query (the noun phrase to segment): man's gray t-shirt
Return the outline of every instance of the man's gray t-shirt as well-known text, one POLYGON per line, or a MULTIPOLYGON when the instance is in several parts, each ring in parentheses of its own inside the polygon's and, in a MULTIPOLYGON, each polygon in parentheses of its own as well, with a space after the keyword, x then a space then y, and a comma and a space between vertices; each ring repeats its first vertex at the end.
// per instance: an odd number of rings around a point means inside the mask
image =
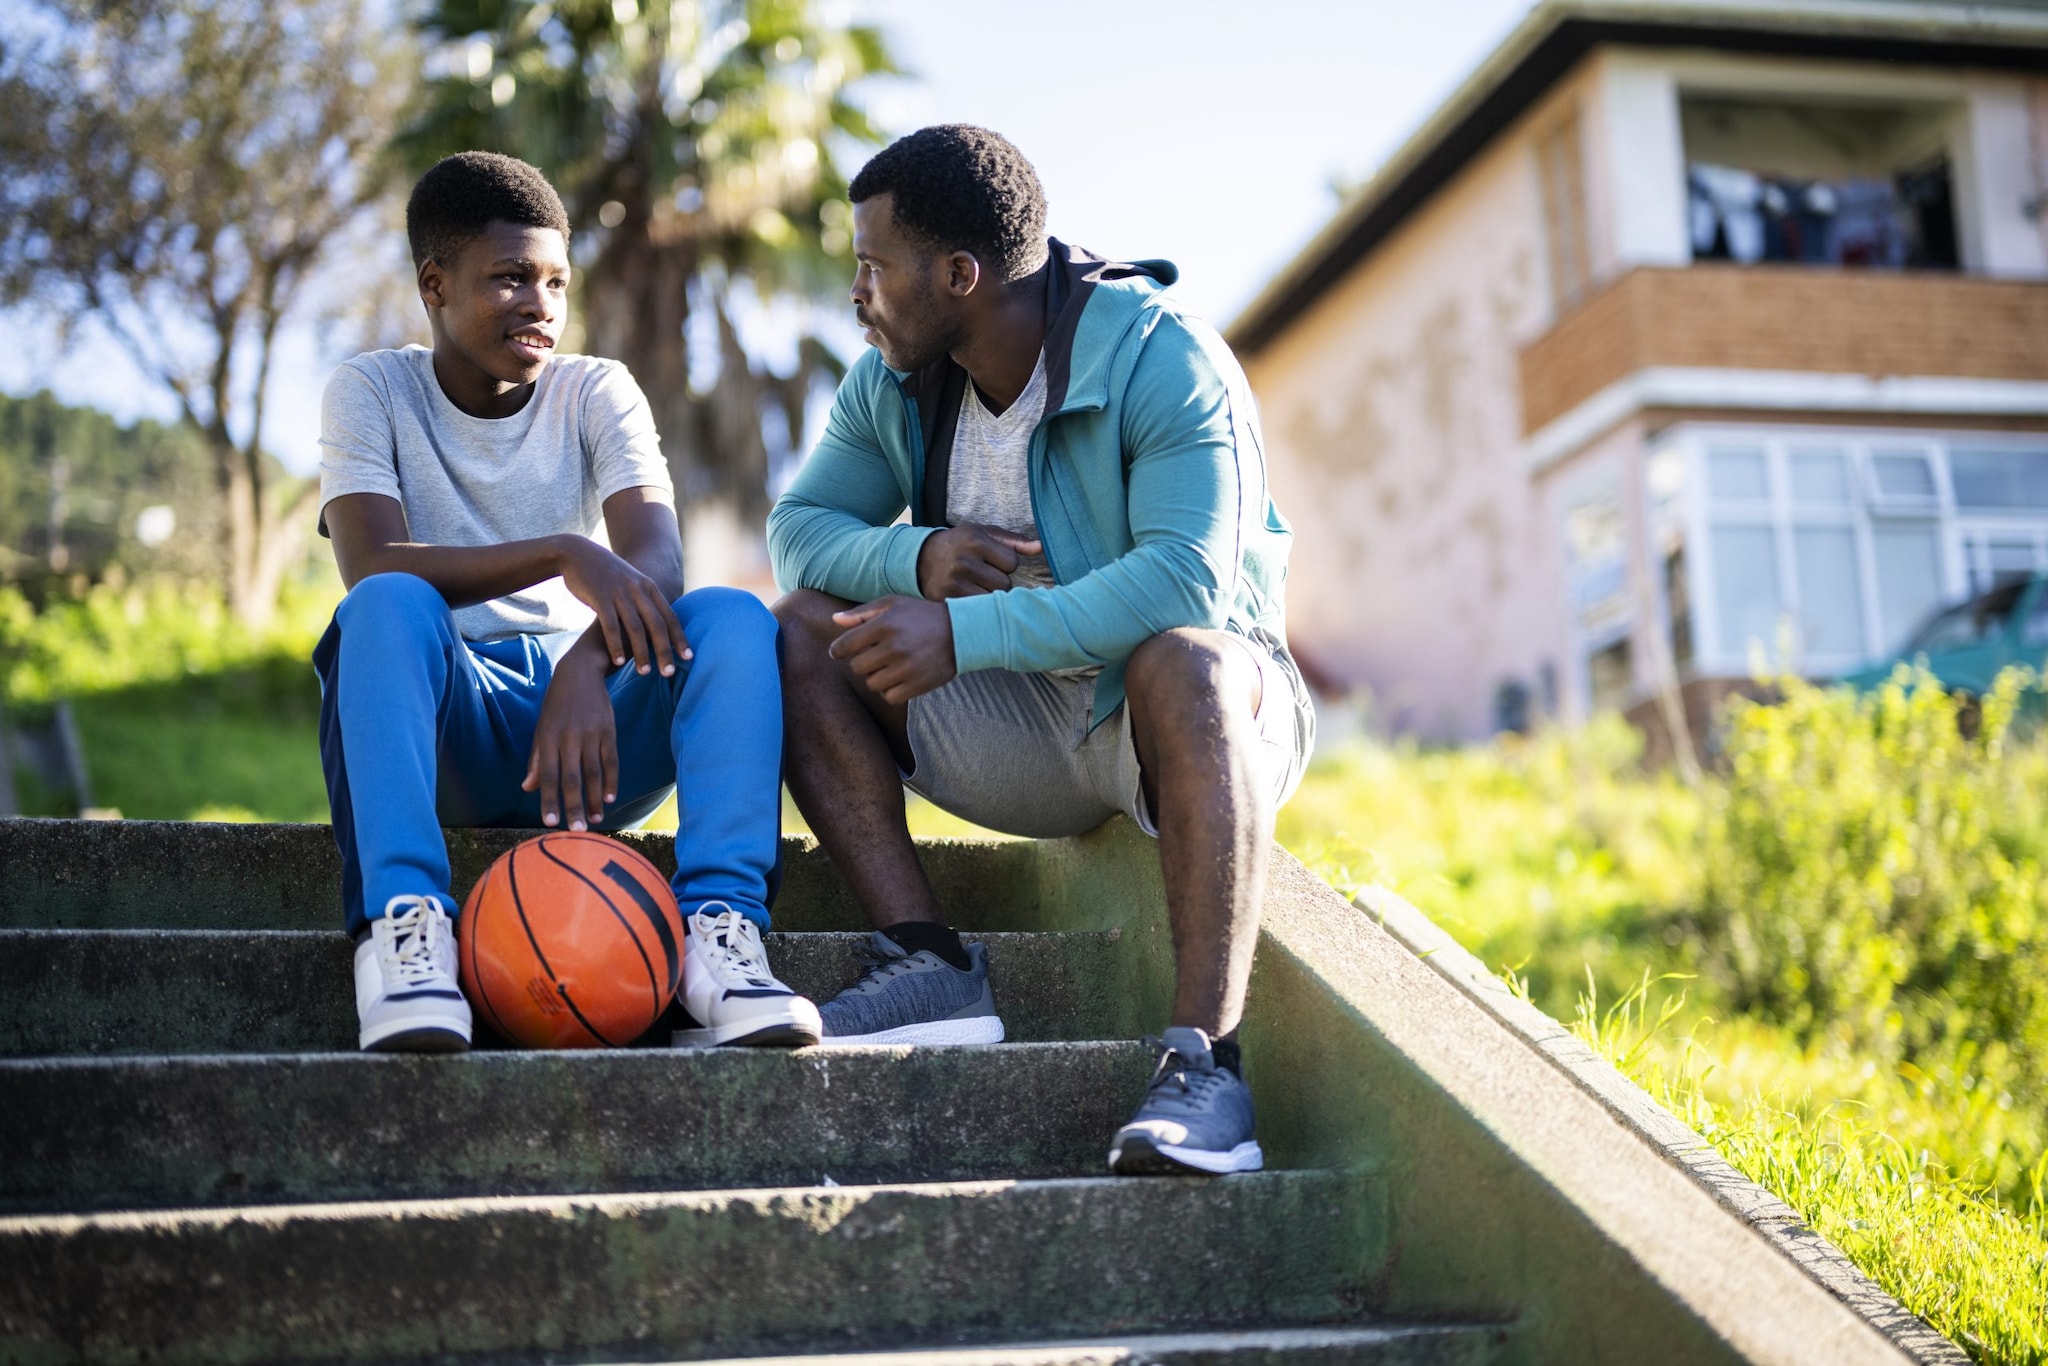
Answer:
MULTIPOLYGON (((648 403, 627 369, 617 361, 565 354, 550 359, 523 409, 503 419, 479 419, 461 411, 445 396, 434 373, 431 349, 414 346, 361 354, 338 367, 323 397, 320 468, 323 534, 326 503, 346 495, 374 492, 400 501, 414 542, 450 546, 485 546, 570 532, 606 543, 601 506, 612 495, 638 486, 673 491, 648 403)), ((594 615, 555 577, 499 599, 456 610, 453 617, 464 639, 479 640, 585 629, 594 615)))
MULTIPOLYGON (((1044 416, 1048 384, 1043 350, 1026 385, 1016 400, 999 414, 989 412, 972 382, 967 384, 958 416, 948 469, 947 521, 952 525, 975 523, 999 527, 1026 540, 1039 539, 1029 484, 1029 450, 1031 438, 1044 416)), ((1044 553, 1022 554, 1010 575, 1011 591, 1046 588, 1057 584, 1044 553)), ((1086 665, 1048 671, 1055 678, 1094 679, 1101 667, 1086 665)))

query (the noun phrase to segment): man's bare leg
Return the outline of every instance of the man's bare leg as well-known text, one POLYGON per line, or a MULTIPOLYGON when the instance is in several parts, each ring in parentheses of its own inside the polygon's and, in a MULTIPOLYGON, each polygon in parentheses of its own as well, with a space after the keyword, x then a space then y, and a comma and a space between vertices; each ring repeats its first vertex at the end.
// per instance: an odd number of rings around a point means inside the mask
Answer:
POLYGON ((1159 830, 1159 849, 1178 969, 1172 1025, 1200 1027, 1214 1038, 1232 1033, 1242 1017, 1258 926, 1274 816, 1265 782, 1253 763, 1262 678, 1242 646, 1223 632, 1188 628, 1164 633, 1142 644, 1130 661, 1125 683, 1148 807, 1159 830))
POLYGON ((797 805, 848 886, 877 929, 912 921, 941 921, 937 900, 908 831, 900 773, 911 765, 906 708, 887 703, 860 682, 845 663, 830 656, 829 646, 844 631, 831 617, 851 604, 810 589, 786 595, 773 609, 782 626, 782 673, 785 719, 785 780, 797 805))

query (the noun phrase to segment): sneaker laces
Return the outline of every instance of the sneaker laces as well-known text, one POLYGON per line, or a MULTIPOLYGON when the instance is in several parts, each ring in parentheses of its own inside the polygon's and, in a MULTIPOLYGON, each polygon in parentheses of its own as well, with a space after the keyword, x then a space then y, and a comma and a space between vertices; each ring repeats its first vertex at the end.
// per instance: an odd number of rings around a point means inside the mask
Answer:
POLYGON ((695 914, 697 938, 706 965, 721 987, 727 990, 739 988, 773 990, 782 988, 767 965, 764 946, 754 923, 723 901, 707 901, 695 914), (719 905, 723 910, 714 915, 706 908, 719 905))
POLYGON ((448 932, 448 920, 436 897, 421 895, 399 895, 387 902, 385 918, 391 930, 379 945, 380 961, 388 981, 411 987, 437 982, 447 976, 446 966, 441 962, 443 938, 448 932), (402 906, 411 908, 401 915, 394 913, 402 906))
POLYGON ((868 940, 856 945, 856 956, 861 968, 860 975, 847 991, 865 994, 871 992, 893 977, 917 970, 913 962, 917 954, 889 954, 868 940))
POLYGON ((1200 1106, 1212 1090, 1223 1084, 1225 1069, 1213 1063, 1208 1069, 1191 1069, 1188 1059, 1157 1036, 1147 1035, 1142 1041, 1158 1055, 1152 1079, 1148 1084, 1148 1101, 1193 1107, 1200 1106))

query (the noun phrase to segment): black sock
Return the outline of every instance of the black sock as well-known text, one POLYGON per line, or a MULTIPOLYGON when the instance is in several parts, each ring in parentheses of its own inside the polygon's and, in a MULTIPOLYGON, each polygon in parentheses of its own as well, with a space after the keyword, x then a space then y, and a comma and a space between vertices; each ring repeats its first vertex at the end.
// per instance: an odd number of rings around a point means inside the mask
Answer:
POLYGON ((1234 1029, 1230 1035, 1214 1039, 1211 1046, 1212 1058, 1216 1065, 1230 1072, 1242 1081, 1242 1070, 1240 1049, 1234 1029))
POLYGON ((911 955, 927 950, 957 970, 968 971, 972 963, 957 932, 945 925, 935 922, 909 921, 885 928, 882 932, 911 955))

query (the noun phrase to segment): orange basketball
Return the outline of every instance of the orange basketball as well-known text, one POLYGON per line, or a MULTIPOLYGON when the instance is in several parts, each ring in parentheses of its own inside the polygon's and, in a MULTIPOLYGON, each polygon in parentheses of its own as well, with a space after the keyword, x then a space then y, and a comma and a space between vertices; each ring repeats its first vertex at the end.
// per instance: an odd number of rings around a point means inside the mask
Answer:
POLYGON ((457 932, 460 985, 484 1021, 505 1038, 533 1048, 620 1047, 644 1034, 675 997, 680 982, 685 939, 681 915, 666 881, 646 858, 615 840, 589 833, 552 832, 524 841, 497 859, 468 895, 457 932))

